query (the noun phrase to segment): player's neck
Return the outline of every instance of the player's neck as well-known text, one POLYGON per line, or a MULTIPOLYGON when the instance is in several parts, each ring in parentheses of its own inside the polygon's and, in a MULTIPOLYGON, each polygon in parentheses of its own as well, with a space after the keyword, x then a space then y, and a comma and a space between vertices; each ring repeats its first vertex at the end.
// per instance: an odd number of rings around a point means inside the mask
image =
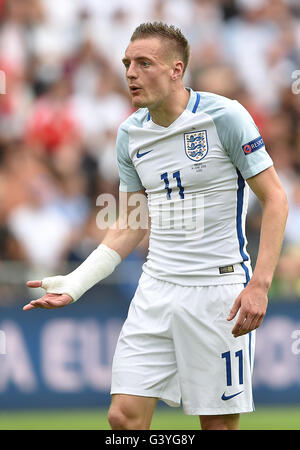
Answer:
POLYGON ((179 89, 175 91, 164 101, 159 105, 153 108, 149 107, 149 111, 153 122, 160 126, 167 127, 171 125, 183 112, 186 108, 189 100, 190 94, 182 85, 179 89))

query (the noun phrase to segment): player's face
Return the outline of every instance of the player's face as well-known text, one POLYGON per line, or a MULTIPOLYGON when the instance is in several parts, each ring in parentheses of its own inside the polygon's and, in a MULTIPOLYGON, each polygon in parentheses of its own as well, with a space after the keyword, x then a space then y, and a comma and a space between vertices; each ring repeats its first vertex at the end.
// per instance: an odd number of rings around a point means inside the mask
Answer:
POLYGON ((140 39, 130 42, 123 59, 123 63, 126 69, 126 75, 132 102, 135 107, 147 107, 150 109, 154 109, 160 106, 171 93, 171 85, 172 65, 167 54, 166 43, 158 38, 147 38, 145 39, 140 39))

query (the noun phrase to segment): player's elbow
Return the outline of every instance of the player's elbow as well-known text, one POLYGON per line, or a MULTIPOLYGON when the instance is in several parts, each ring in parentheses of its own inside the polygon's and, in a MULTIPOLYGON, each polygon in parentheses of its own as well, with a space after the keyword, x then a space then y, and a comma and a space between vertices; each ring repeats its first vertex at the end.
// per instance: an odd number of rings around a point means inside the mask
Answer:
POLYGON ((289 209, 289 207, 287 195, 283 187, 281 187, 280 189, 279 187, 276 197, 276 202, 278 206, 278 208, 284 217, 287 218, 289 209))
POLYGON ((268 194, 265 198, 261 199, 262 206, 264 209, 269 208, 270 208, 275 211, 273 212, 279 214, 284 218, 287 218, 289 209, 288 200, 287 195, 284 189, 281 185, 279 185, 269 193, 268 194))

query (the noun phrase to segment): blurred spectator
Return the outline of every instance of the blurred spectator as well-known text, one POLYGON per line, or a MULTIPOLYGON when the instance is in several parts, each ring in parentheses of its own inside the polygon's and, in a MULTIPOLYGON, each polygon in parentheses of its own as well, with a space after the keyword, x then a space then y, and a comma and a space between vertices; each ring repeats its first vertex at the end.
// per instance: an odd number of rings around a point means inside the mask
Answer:
MULTIPOLYGON (((53 200, 48 197, 52 189, 47 179, 41 177, 34 180, 29 184, 28 190, 29 201, 19 206, 12 211, 8 218, 7 224, 10 231, 14 236, 22 245, 25 250, 28 261, 33 267, 42 268, 51 272, 57 268, 61 263, 65 251, 71 237, 72 229, 72 225, 59 210, 55 202, 55 196, 53 200)), ((50 197, 55 194, 51 192, 50 197)))
POLYGON ((80 137, 80 124, 77 120, 75 113, 69 98, 69 87, 66 80, 63 78, 54 81, 49 87, 46 93, 37 99, 32 105, 32 111, 28 120, 26 134, 27 144, 36 151, 41 152, 54 153, 60 150, 63 145, 74 145, 74 152, 78 146, 78 140, 80 137))

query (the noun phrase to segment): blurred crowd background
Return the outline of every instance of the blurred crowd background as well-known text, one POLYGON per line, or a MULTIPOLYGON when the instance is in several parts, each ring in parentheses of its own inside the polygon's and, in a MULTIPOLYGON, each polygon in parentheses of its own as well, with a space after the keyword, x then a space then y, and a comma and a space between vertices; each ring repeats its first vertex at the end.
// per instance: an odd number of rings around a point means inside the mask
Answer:
MULTIPOLYGON (((6 268, 27 266, 36 278, 55 274, 68 264, 77 264, 89 254, 101 240, 104 232, 98 229, 96 219, 99 209, 97 198, 102 193, 110 193, 117 197, 119 183, 115 157, 115 142, 118 126, 133 110, 129 100, 121 59, 134 29, 141 22, 157 20, 174 24, 181 28, 190 43, 192 52, 190 65, 185 77, 185 84, 196 90, 211 91, 240 101, 252 115, 258 126, 288 195, 290 211, 282 253, 270 296, 283 295, 295 298, 300 296, 300 0, 141 0, 58 0, 0 0, 0 69, 5 75, 5 91, 0 94, 0 275, 3 291, 6 283, 24 281, 24 272, 6 268)), ((250 253, 255 265, 262 209, 252 195, 250 201, 247 227, 250 253)), ((145 241, 135 253, 144 259, 147 245, 145 241)))

